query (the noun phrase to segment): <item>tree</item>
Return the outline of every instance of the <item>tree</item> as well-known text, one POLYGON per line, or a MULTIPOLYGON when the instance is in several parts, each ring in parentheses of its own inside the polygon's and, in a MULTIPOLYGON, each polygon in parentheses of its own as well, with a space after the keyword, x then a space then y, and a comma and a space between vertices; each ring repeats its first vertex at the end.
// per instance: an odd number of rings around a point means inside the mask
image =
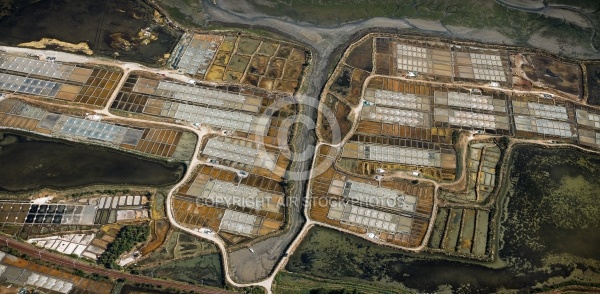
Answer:
POLYGON ((103 265, 108 268, 117 269, 121 269, 121 267, 114 262, 124 253, 131 250, 137 243, 145 241, 149 235, 149 230, 147 226, 126 226, 121 229, 114 240, 102 254, 98 257, 98 263, 103 265))

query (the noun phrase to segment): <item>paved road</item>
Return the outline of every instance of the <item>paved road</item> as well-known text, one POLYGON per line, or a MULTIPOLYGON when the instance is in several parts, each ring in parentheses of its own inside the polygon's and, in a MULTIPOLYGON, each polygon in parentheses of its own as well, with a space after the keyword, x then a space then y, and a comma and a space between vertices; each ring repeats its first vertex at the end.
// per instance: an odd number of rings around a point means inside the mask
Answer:
POLYGON ((138 276, 112 270, 109 270, 85 263, 77 261, 71 258, 65 257, 39 249, 32 245, 16 241, 5 236, 0 236, 0 244, 8 244, 10 248, 12 248, 33 257, 40 257, 44 261, 63 266, 76 268, 88 273, 95 273, 117 279, 119 278, 136 283, 143 283, 156 285, 160 285, 164 288, 174 288, 179 290, 192 291, 199 293, 234 293, 226 290, 208 288, 177 282, 153 279, 148 277, 138 276))

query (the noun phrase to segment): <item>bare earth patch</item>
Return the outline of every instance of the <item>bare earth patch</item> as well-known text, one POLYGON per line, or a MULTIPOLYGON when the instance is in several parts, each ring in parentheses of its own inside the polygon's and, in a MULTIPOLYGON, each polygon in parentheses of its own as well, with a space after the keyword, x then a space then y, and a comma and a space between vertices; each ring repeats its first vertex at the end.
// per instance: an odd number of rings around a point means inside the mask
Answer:
POLYGON ((43 38, 38 41, 34 41, 22 43, 17 46, 22 47, 26 47, 40 49, 44 49, 50 46, 56 46, 65 51, 72 52, 80 52, 84 53, 88 55, 92 55, 93 51, 89 48, 88 43, 82 42, 75 44, 62 41, 56 39, 48 38, 43 38))

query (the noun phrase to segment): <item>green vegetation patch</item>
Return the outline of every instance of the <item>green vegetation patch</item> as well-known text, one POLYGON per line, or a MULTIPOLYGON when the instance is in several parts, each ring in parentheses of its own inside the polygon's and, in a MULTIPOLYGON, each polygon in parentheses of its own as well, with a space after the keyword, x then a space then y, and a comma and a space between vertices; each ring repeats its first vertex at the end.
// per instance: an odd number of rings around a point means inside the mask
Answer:
MULTIPOLYGON (((308 22, 320 25, 339 25, 344 23, 376 17, 419 19, 438 21, 444 25, 461 26, 481 29, 485 28, 494 29, 511 38, 520 44, 524 44, 534 32, 544 29, 545 36, 556 37, 565 42, 575 39, 581 42, 590 43, 591 30, 586 30, 559 19, 546 17, 540 14, 521 11, 505 7, 493 1, 467 0, 420 0, 406 1, 384 0, 379 1, 371 0, 292 0, 288 1, 262 0, 249 0, 258 9, 270 15, 291 17, 296 20, 308 22)), ((597 4, 583 4, 583 2, 595 2, 591 1, 580 0, 581 6, 588 8, 596 8, 597 4)), ((571 2, 566 0, 558 2, 571 2)))
POLYGON ((555 189, 546 197, 541 202, 542 205, 550 208, 554 216, 551 220, 557 228, 568 229, 586 228, 600 224, 600 206, 596 205, 598 202, 598 188, 597 183, 592 182, 581 175, 573 177, 567 175, 563 177, 559 183, 555 183, 555 189))
POLYGON ((355 281, 362 280, 376 285, 402 287, 402 284, 390 281, 387 275, 390 271, 396 272, 399 268, 393 268, 391 261, 398 261, 394 256, 398 251, 394 249, 378 246, 368 241, 349 235, 335 232, 328 229, 318 227, 312 229, 308 235, 303 241, 298 250, 291 256, 286 269, 290 271, 309 274, 316 277, 336 280, 355 281))
POLYGON ((588 104, 595 105, 600 105, 600 64, 588 64, 587 66, 588 84, 587 82, 588 90, 588 94, 589 96, 587 100, 588 104))
POLYGON ((397 288, 391 288, 373 287, 366 284, 348 284, 340 283, 335 281, 319 279, 293 273, 283 271, 276 276, 273 289, 273 293, 278 294, 352 294, 375 293, 397 293, 397 288))
POLYGON ((210 242, 199 239, 186 233, 174 231, 165 242, 164 245, 151 253, 147 257, 142 260, 137 262, 138 265, 144 267, 163 263, 174 259, 187 258, 199 255, 218 252, 216 245, 210 242))
POLYGON ((167 11, 169 17, 175 21, 183 25, 194 27, 202 27, 207 24, 207 19, 201 1, 183 0, 161 0, 159 4, 162 7, 167 11))
POLYGON ((567 253, 584 258, 593 258, 600 261, 600 251, 596 245, 600 240, 600 209, 597 204, 600 187, 600 157, 568 149, 538 149, 521 147, 516 149, 513 160, 515 164, 511 172, 512 181, 508 194, 508 211, 509 215, 503 225, 509 228, 505 233, 505 240, 514 240, 521 244, 520 252, 526 252, 543 258, 546 252, 567 253), (510 215, 510 210, 520 210, 519 214, 510 215))
POLYGON ((377 16, 400 17, 418 17, 429 19, 441 18, 442 14, 437 10, 432 10, 423 6, 415 8, 410 1, 380 0, 381 1, 369 0, 325 0, 321 1, 311 0, 304 0, 278 1, 250 0, 254 5, 267 14, 279 16, 288 16, 297 20, 305 21, 325 25, 333 25, 377 16))
POLYGON ((115 240, 110 244, 108 246, 107 250, 102 253, 98 259, 98 263, 104 265, 109 268, 118 268, 118 266, 115 262, 122 254, 131 250, 138 243, 146 241, 149 235, 149 227, 144 225, 145 226, 127 226, 122 228, 117 235, 115 240))
POLYGON ((158 277, 195 284, 203 285, 220 286, 224 286, 223 271, 221 263, 221 258, 219 254, 210 254, 195 257, 188 259, 181 259, 167 262, 158 266, 145 269, 140 271, 143 275, 154 277, 158 277))

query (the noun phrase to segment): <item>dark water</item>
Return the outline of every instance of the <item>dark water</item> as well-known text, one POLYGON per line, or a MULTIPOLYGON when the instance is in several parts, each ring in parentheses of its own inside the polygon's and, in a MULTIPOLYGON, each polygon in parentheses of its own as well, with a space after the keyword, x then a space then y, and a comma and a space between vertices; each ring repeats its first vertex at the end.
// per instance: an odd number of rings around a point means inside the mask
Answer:
POLYGON ((124 59, 150 63, 159 58, 172 49, 179 36, 178 33, 157 24, 152 21, 154 9, 139 0, 110 0, 41 0, 37 1, 27 0, 15 0, 9 15, 0 19, 0 44, 15 46, 20 43, 40 40, 42 38, 52 38, 71 43, 87 42, 94 53, 111 56, 116 50, 120 55, 119 59, 124 59), (158 39, 145 46, 141 46, 130 51, 111 48, 109 37, 112 33, 123 33, 134 36, 141 28, 151 27, 158 35, 158 39))
POLYGON ((391 288, 403 286, 422 292, 440 291, 442 285, 450 286, 453 292, 466 293, 482 293, 497 292, 503 289, 514 289, 529 292, 540 282, 547 286, 564 281, 553 282, 548 280, 555 277, 567 277, 579 271, 589 271, 586 277, 577 276, 565 280, 585 285, 598 285, 600 274, 600 210, 596 209, 600 194, 600 158, 569 149, 553 150, 524 147, 515 150, 511 172, 512 183, 504 200, 508 200, 507 213, 501 224, 504 231, 499 257, 506 265, 496 269, 482 265, 451 260, 420 254, 399 253, 392 249, 375 245, 363 239, 323 228, 314 228, 292 256, 287 266, 288 271, 308 274, 320 277, 357 283, 366 282, 391 288))
POLYGON ((21 191, 32 190, 42 187, 67 188, 98 184, 161 186, 174 184, 180 180, 185 171, 185 165, 180 163, 169 163, 139 158, 134 156, 107 148, 86 145, 79 143, 67 143, 47 140, 37 137, 31 137, 13 133, 4 133, 4 140, 0 142, 0 191, 21 191))

